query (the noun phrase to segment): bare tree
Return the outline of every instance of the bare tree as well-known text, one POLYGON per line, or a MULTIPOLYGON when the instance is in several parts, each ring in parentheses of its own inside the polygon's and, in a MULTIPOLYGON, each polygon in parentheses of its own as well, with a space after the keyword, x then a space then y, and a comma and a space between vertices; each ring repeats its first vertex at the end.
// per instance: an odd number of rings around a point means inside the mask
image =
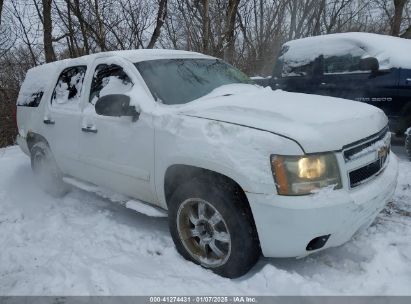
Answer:
POLYGON ((239 4, 241 0, 228 0, 228 5, 226 15, 226 21, 224 39, 225 47, 224 57, 228 62, 233 63, 234 59, 235 43, 235 34, 236 18, 239 4))
POLYGON ((203 44, 203 52, 207 54, 209 53, 209 49, 210 31, 210 25, 209 6, 209 0, 202 0, 203 11, 202 16, 202 24, 203 44))
POLYGON ((165 21, 165 19, 167 15, 167 0, 160 0, 159 2, 159 6, 157 14, 156 26, 153 33, 147 48, 150 49, 154 48, 155 44, 157 41, 160 35, 161 29, 165 21))
POLYGON ((402 18, 405 5, 408 0, 393 0, 394 6, 394 14, 392 22, 391 35, 394 36, 399 36, 401 28, 402 18))
POLYGON ((0 0, 0 26, 1 24, 2 14, 3 4, 3 0, 0 0))
POLYGON ((42 0, 43 12, 43 36, 44 50, 46 62, 51 62, 55 60, 55 56, 53 47, 52 42, 53 44, 52 29, 51 8, 52 0, 42 0))

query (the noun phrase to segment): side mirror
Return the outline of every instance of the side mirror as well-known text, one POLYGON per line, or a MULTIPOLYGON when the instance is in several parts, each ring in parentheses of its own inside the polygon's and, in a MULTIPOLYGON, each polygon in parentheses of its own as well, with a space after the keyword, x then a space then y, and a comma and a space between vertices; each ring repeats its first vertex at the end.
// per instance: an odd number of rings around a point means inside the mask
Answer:
POLYGON ((136 110, 134 106, 130 106, 130 97, 126 95, 120 94, 109 94, 111 95, 106 95, 98 99, 95 105, 95 110, 97 114, 105 116, 111 116, 115 117, 126 116, 131 116, 133 122, 137 121, 139 117, 139 114, 136 110))
POLYGON ((373 57, 367 57, 369 58, 365 58, 361 59, 359 66, 361 71, 370 71, 373 73, 374 73, 378 72, 379 68, 379 63, 377 59, 373 57))

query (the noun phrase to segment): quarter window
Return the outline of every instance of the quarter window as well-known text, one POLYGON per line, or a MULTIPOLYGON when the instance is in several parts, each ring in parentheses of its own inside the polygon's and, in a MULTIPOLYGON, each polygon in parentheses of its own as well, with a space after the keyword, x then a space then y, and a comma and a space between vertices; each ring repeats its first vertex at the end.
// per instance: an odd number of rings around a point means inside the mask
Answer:
POLYGON ((81 93, 83 85, 85 73, 86 73, 86 66, 77 66, 71 67, 65 69, 60 75, 55 88, 52 95, 51 102, 53 106, 66 105, 78 105, 80 102, 81 93))
POLYGON ((96 68, 93 78, 90 92, 89 101, 93 106, 100 97, 110 94, 123 94, 129 91, 133 86, 133 84, 130 78, 124 71, 122 67, 113 64, 109 65, 105 64, 99 64, 96 68))
POLYGON ((39 90, 39 91, 36 92, 31 94, 27 94, 22 97, 21 100, 18 101, 17 105, 19 106, 34 107, 38 107, 40 103, 43 96, 44 92, 39 90))

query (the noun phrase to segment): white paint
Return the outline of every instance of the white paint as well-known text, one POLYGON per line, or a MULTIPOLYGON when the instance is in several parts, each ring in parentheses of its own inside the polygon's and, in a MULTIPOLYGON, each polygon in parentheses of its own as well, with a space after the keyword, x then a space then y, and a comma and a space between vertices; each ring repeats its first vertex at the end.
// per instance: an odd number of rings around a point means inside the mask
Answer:
MULTIPOLYGON (((252 209, 263 251, 266 256, 300 256, 306 254, 305 245, 320 233, 335 235, 327 246, 336 246, 348 241, 357 230, 375 217, 373 213, 352 222, 360 212, 357 205, 362 205, 367 214, 371 209, 380 210, 389 198, 395 186, 397 170, 394 159, 380 177, 353 191, 348 188, 347 172, 352 169, 352 164, 344 164, 340 150, 343 146, 375 134, 386 126, 387 118, 381 110, 366 104, 327 97, 291 93, 250 85, 228 85, 219 87, 205 96, 184 105, 170 106, 155 102, 133 62, 158 58, 212 58, 194 53, 143 50, 143 51, 117 52, 83 57, 49 65, 52 79, 56 79, 65 67, 76 64, 88 65, 81 96, 80 108, 73 110, 53 109, 49 103, 56 81, 47 81, 42 103, 38 108, 18 107, 18 130, 30 130, 44 136, 50 144, 51 149, 63 173, 133 199, 147 202, 167 210, 164 187, 166 172, 173 165, 183 165, 204 168, 227 176, 239 184, 246 193, 252 209), (276 191, 270 163, 270 155, 299 155, 300 154, 333 151, 339 163, 343 189, 329 193, 326 198, 316 195, 293 197, 279 196, 276 191), (140 113, 140 118, 133 123, 130 117, 108 117, 97 115, 89 102, 89 91, 96 66, 103 63, 120 65, 133 83, 133 88, 120 92, 127 94, 140 113), (81 129, 90 125, 98 133, 84 133, 81 129), (42 120, 46 116, 55 121, 55 125, 45 125, 42 120), (371 205, 364 202, 375 202, 371 205)), ((22 89, 23 94, 37 74, 44 71, 44 66, 30 71, 22 89)), ((356 164, 363 166, 369 160, 364 156, 357 159, 356 164)), ((115 85, 104 92, 116 94, 119 85, 115 85)), ((139 209, 134 203, 128 204, 139 209)))

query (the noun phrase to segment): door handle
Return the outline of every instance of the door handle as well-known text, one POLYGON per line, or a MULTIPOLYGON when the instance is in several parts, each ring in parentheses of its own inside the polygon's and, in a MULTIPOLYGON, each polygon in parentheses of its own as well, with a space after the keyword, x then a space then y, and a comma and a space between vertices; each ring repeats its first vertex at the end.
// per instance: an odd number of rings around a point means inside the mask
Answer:
POLYGON ((83 132, 90 133, 96 133, 98 132, 96 128, 93 126, 89 126, 85 127, 81 127, 83 128, 81 129, 83 132))
POLYGON ((51 119, 47 118, 43 120, 43 123, 49 125, 54 125, 55 123, 55 121, 51 119))
POLYGON ((333 83, 331 83, 321 82, 320 85, 320 87, 325 88, 334 88, 337 86, 333 83))

